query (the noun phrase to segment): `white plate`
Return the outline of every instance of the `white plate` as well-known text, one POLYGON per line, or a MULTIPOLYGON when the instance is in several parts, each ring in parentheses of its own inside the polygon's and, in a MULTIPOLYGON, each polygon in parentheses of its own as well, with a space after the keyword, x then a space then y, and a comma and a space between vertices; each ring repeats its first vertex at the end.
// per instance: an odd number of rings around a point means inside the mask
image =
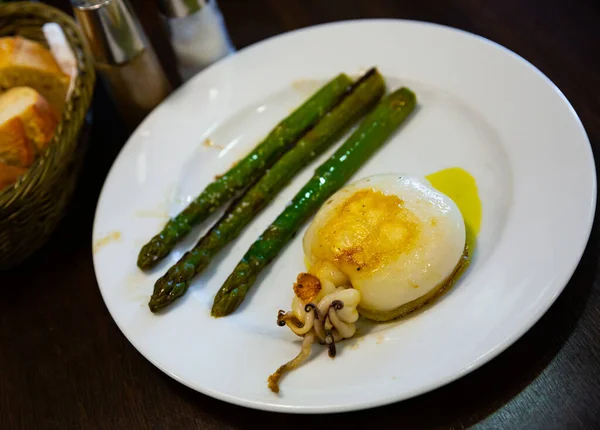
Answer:
POLYGON ((591 229, 596 200, 595 169, 589 143, 578 117, 560 91, 531 64, 500 46, 467 33, 435 25, 405 21, 379 20, 330 24, 289 33, 252 46, 204 71, 168 98, 133 134, 110 171, 98 204, 93 234, 95 270, 105 303, 122 332, 145 357, 176 380, 210 396, 247 407, 286 412, 327 412, 355 410, 402 400, 446 384, 480 366, 504 350, 533 325, 560 294, 579 261, 591 229), (154 281, 196 241, 208 223, 197 229, 159 268, 146 276, 135 267, 138 249, 212 179, 248 151, 277 122, 321 84, 341 71, 356 74, 376 64, 386 77, 390 90, 405 84, 417 93, 420 105, 411 120, 354 177, 389 172, 424 175, 446 167, 461 166, 476 178, 483 206, 483 219, 477 253, 469 271, 451 291, 425 312, 399 322, 378 326, 369 334, 346 342, 335 360, 313 350, 317 357, 284 379, 279 397, 267 389, 266 377, 298 352, 298 338, 275 324, 277 310, 290 306, 293 279, 304 268, 300 233, 263 275, 239 311, 230 317, 217 320, 209 316, 213 296, 248 247, 306 181, 324 157, 303 171, 211 266, 169 312, 154 316, 146 306, 154 281), (214 146, 203 144, 210 137, 214 146))

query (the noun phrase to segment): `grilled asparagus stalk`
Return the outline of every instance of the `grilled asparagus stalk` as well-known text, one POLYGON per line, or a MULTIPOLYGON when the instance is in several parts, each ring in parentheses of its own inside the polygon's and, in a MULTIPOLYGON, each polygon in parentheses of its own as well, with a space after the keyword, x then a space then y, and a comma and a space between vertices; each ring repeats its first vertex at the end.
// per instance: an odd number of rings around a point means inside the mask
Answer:
POLYGON ((198 243, 192 250, 188 252, 161 278, 156 282, 154 292, 148 306, 154 312, 166 306, 185 293, 193 276, 206 268, 216 253, 240 234, 243 229, 289 182, 302 168, 328 148, 380 99, 385 91, 384 78, 373 68, 353 85, 349 94, 291 149, 255 184, 247 192, 231 205, 224 215, 198 243))
POLYGON ((278 124, 260 144, 228 171, 206 187, 199 196, 175 217, 168 221, 162 230, 143 246, 138 256, 137 265, 144 270, 152 268, 161 260, 170 253, 174 246, 186 236, 194 226, 200 223, 232 197, 262 176, 294 143, 328 113, 351 88, 352 81, 346 74, 340 74, 317 92, 291 114, 278 124))
POLYGON ((213 316, 218 317, 229 315, 239 306, 254 283, 258 275, 276 256, 308 218, 314 214, 331 195, 343 186, 346 182, 360 167, 390 136, 413 110, 416 105, 416 95, 408 88, 401 88, 384 98, 372 112, 368 115, 357 129, 335 153, 332 157, 319 167, 312 178, 308 182, 296 195, 285 209, 253 244, 238 264, 216 295, 211 312, 213 316))

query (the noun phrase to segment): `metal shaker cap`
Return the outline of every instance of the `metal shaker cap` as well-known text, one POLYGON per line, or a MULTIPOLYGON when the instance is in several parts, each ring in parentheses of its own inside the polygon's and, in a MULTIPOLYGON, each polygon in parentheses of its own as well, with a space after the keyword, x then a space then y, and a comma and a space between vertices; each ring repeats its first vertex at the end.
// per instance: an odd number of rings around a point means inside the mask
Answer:
POLYGON ((170 18, 182 18, 190 15, 198 11, 208 3, 208 0, 159 0, 159 5, 161 12, 165 15, 170 18))
POLYGON ((71 0, 75 16, 89 43, 92 52, 97 62, 114 65, 122 64, 132 59, 145 50, 146 46, 143 32, 125 0, 71 0))

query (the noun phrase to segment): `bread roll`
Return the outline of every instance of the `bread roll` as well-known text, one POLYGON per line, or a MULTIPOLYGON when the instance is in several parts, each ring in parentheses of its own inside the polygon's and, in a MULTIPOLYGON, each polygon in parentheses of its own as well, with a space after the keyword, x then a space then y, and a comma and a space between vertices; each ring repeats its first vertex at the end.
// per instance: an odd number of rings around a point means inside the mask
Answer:
POLYGON ((35 89, 55 107, 58 112, 62 112, 66 97, 70 78, 61 69, 48 49, 36 42, 18 37, 2 37, 0 41, 0 90, 6 90, 13 87, 22 86, 27 86, 35 89))
POLYGON ((18 117, 12 117, 0 124, 0 160, 11 165, 23 167, 27 167, 31 165, 35 158, 35 150, 33 144, 27 137, 22 120, 18 117))
POLYGON ((16 87, 0 95, 0 160, 7 164, 22 167, 28 167, 33 163, 36 153, 42 151, 51 140, 58 122, 58 117, 53 107, 36 91, 27 87, 16 87))

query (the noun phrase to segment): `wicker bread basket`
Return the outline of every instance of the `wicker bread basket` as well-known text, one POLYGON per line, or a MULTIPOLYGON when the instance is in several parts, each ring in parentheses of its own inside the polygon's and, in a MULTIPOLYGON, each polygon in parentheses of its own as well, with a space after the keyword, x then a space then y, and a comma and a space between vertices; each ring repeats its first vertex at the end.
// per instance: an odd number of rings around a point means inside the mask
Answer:
POLYGON ((23 261, 46 242, 62 217, 75 186, 84 148, 78 144, 78 138, 93 95, 95 76, 92 58, 84 38, 72 18, 56 9, 39 3, 27 2, 0 4, 0 36, 19 36, 39 42, 47 46, 42 28, 45 23, 54 22, 60 25, 76 58, 78 71, 71 97, 65 104, 60 123, 48 148, 15 184, 0 190, 0 269, 11 267, 23 261))

